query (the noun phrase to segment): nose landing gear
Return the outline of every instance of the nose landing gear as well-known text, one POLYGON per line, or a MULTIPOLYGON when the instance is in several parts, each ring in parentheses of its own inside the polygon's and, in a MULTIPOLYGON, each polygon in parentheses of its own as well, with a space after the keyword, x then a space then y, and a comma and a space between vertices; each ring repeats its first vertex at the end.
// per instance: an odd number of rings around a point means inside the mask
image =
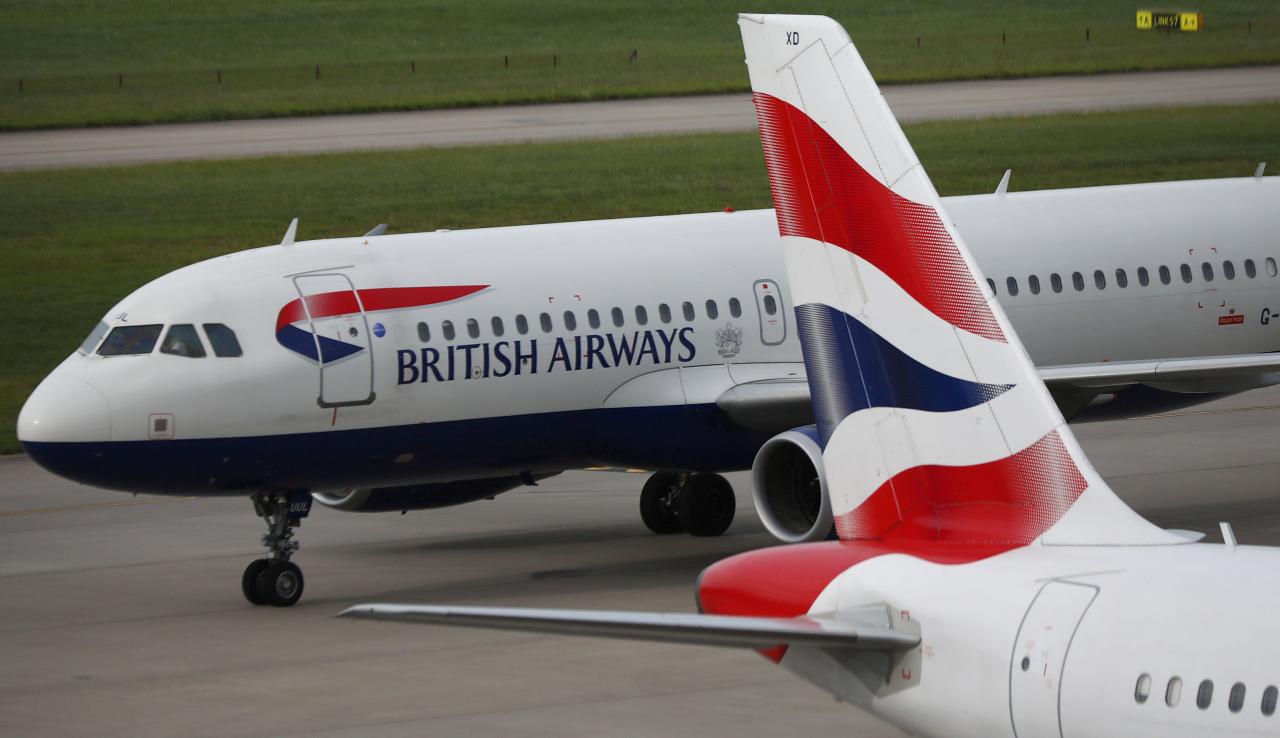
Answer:
POLYGON ((717 474, 701 472, 692 474, 660 471, 650 476, 642 490, 639 508, 643 522, 653 533, 668 534, 683 531, 695 536, 708 537, 722 535, 731 524, 735 513, 735 497, 731 486, 725 478, 717 474))
POLYGON ((269 551, 269 557, 253 561, 246 568, 242 576, 242 591, 246 599, 254 605, 291 606, 300 599, 305 584, 301 570, 288 559, 300 548, 298 542, 292 540, 293 532, 309 512, 312 499, 308 491, 290 493, 257 493, 251 497, 256 514, 266 522, 268 532, 262 538, 262 543, 269 551))

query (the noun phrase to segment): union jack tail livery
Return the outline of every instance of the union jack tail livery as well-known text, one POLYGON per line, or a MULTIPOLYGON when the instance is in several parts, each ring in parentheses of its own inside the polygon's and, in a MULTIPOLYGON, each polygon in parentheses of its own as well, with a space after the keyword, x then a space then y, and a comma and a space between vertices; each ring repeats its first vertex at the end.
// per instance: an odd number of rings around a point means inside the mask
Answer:
POLYGON ((827 17, 742 15, 739 20, 816 417, 838 536, 845 540, 958 543, 1011 548, 1036 541, 1087 544, 1167 543, 1170 535, 1145 522, 1118 500, 1085 458, 946 213, 936 191, 843 28, 827 17))

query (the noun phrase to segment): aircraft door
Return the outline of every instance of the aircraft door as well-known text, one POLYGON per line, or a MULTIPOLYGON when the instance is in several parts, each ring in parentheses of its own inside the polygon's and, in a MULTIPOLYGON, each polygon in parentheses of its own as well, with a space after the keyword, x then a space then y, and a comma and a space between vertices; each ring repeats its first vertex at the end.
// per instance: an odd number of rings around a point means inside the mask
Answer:
POLYGON ((775 280, 757 280, 753 286, 760 322, 761 340, 764 345, 770 346, 782 343, 786 336, 786 314, 783 303, 781 290, 775 280))
POLYGON ((1061 738, 1059 703, 1062 677, 1070 647, 1078 626, 1099 591, 1097 587, 1052 580, 1042 587, 1025 615, 1015 642, 1010 669, 1010 706, 1013 729, 1017 738, 1061 738))
POLYGON ((297 275, 293 280, 300 297, 315 340, 319 367, 319 383, 318 404, 325 408, 370 404, 375 398, 373 387, 373 361, 369 324, 358 293, 348 276, 338 273, 297 275))

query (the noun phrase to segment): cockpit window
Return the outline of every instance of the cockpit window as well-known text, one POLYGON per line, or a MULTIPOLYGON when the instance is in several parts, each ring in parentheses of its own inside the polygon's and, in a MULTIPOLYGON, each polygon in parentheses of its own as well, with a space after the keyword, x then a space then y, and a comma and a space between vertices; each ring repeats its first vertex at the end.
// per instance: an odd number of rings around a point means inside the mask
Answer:
POLYGON ((141 325, 119 326, 111 330, 106 339, 98 349, 98 354, 104 356, 116 356, 149 354, 154 348, 163 327, 161 323, 150 325, 141 325))
POLYGON ((88 355, 93 352, 106 334, 110 327, 104 322, 99 322, 84 341, 79 348, 80 353, 88 355))
POLYGON ((242 350, 233 330, 224 324, 214 324, 204 323, 203 327, 216 357, 242 357, 242 350))
POLYGON ((174 324, 169 328, 161 345, 159 352, 191 358, 202 358, 207 355, 193 324, 174 324))

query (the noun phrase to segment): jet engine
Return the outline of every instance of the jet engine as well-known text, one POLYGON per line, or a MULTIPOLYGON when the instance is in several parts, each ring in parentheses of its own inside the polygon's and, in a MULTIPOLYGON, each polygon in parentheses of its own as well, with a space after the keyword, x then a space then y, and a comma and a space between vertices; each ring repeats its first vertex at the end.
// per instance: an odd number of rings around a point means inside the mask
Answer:
POLYGON ((492 497, 521 485, 534 485, 536 481, 555 475, 551 473, 532 474, 527 473, 521 475, 481 479, 428 483, 404 486, 348 489, 329 492, 316 491, 311 494, 317 502, 334 509, 352 512, 377 512, 431 509, 458 505, 492 497))
POLYGON ((759 517, 771 534, 785 543, 811 542, 828 538, 833 528, 833 517, 816 426, 806 426, 782 433, 768 440, 758 452, 752 466, 753 501, 759 517))

